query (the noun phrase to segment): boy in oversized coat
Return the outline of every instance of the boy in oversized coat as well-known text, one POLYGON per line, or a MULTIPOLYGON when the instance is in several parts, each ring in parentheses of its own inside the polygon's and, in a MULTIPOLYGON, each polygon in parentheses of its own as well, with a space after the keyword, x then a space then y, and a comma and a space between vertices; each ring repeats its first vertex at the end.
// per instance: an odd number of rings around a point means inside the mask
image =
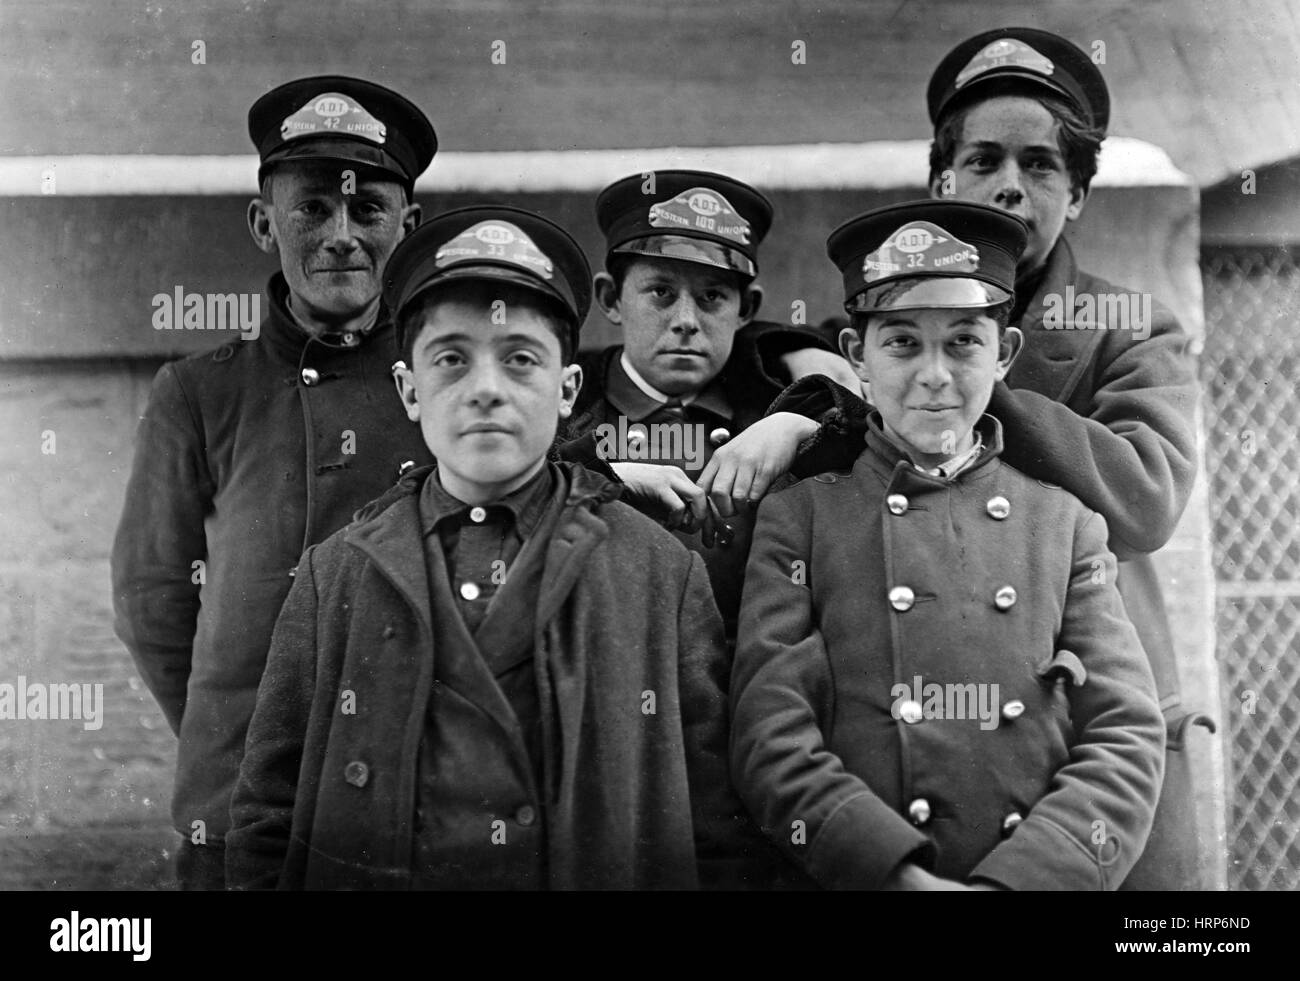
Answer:
MULTIPOLYGON (((1167 731, 1167 755, 1161 801, 1147 848, 1123 888, 1160 890, 1205 888, 1224 858, 1216 840, 1198 830, 1194 773, 1184 745, 1198 724, 1214 732, 1214 722, 1197 706, 1184 702, 1180 666, 1152 554, 1170 540, 1187 503, 1197 469, 1193 417, 1198 388, 1187 335, 1170 312, 1147 297, 1089 274, 1077 264, 1064 230, 1083 213, 1111 110, 1106 81, 1088 54, 1057 34, 1012 26, 983 32, 954 47, 935 69, 926 92, 933 132, 929 181, 932 196, 984 203, 1017 215, 1030 223, 1030 240, 1016 272, 1016 300, 1009 320, 1025 334, 1024 350, 1007 377, 995 384, 988 411, 1005 427, 1004 460, 1033 477, 1060 484, 1106 518, 1119 568, 1118 585, 1155 677, 1167 731)), ((825 378, 799 380, 772 409, 808 413, 825 423, 789 471, 803 475, 848 464, 861 448, 867 409, 856 390, 848 391, 825 378)))
POLYGON ((474 207, 443 214, 415 231, 390 260, 384 294, 395 315, 405 361, 394 367, 401 398, 438 463, 411 472, 344 530, 306 552, 276 628, 233 803, 227 869, 233 887, 330 888, 692 888, 726 865, 746 820, 726 777, 726 663, 721 626, 702 561, 654 523, 617 500, 618 486, 576 465, 548 461, 559 419, 570 414, 582 377, 571 359, 590 300, 590 272, 577 244, 563 230, 533 213, 505 207, 474 207))
POLYGON ((840 334, 841 350, 874 394, 864 448, 849 471, 819 474, 768 496, 761 505, 745 585, 733 679, 732 771, 737 788, 764 830, 813 880, 826 887, 914 889, 979 888, 1116 889, 1143 851, 1160 788, 1165 732, 1150 668, 1119 596, 1105 520, 1063 489, 1028 478, 1001 461, 1001 426, 983 410, 1021 347, 1021 331, 1007 325, 1016 263, 1029 231, 1022 220, 982 205, 924 200, 869 212, 833 232, 827 248, 843 275, 851 325, 840 334))

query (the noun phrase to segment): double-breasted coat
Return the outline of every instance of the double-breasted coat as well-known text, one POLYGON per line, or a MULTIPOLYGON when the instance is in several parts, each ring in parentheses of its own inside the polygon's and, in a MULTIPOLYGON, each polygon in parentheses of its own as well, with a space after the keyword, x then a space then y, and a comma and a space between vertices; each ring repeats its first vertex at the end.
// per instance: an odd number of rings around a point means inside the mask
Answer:
MULTIPOLYGON (((1140 296, 1080 270, 1065 238, 1051 252, 1040 283, 1019 325, 1026 343, 1004 382, 997 383, 987 410, 1005 426, 1004 461, 1027 474, 1061 485, 1107 519, 1110 548, 1119 559, 1119 589, 1152 668, 1168 735, 1164 787, 1147 850, 1124 885, 1129 889, 1193 889, 1206 887, 1203 871, 1222 861, 1216 841, 1197 833, 1193 775, 1183 746, 1193 723, 1215 729, 1202 707, 1184 704, 1175 649, 1152 554, 1170 539, 1187 504, 1197 467, 1194 411, 1199 390, 1185 332, 1166 308, 1152 302, 1149 321, 1121 323, 1113 316, 1119 308, 1104 303, 1065 311, 1067 298, 1130 295, 1130 315, 1140 296)), ((867 408, 861 398, 821 376, 796 381, 774 404, 771 411, 795 411, 823 420, 823 428, 806 446, 792 472, 802 476, 847 465, 861 450, 867 408)))
MULTIPOLYGON (((501 692, 490 682, 445 680, 439 708, 440 754, 457 761, 456 771, 475 774, 513 756, 519 764, 496 775, 494 795, 453 819, 465 824, 445 834, 491 847, 492 823, 502 821, 508 842, 520 807, 542 812, 546 830, 545 884, 551 888, 693 888, 700 882, 723 884, 742 864, 742 844, 754 831, 727 778, 727 668, 721 625, 701 561, 656 524, 615 499, 619 486, 577 465, 556 464, 569 489, 545 558, 537 607, 519 620, 533 623, 532 646, 544 738, 540 781, 532 786, 526 753, 501 692)), ((233 887, 408 888, 412 885, 419 752, 441 652, 434 644, 428 576, 421 539, 418 494, 431 469, 410 472, 387 496, 362 511, 353 525, 306 552, 275 631, 232 809, 234 827, 227 841, 227 877, 233 887), (355 714, 339 711, 344 691, 351 693, 355 714)))
POLYGON ((1006 888, 1093 889, 1118 887, 1144 848, 1159 791, 1165 732, 1150 669, 1119 597, 1104 519, 1064 490, 1026 477, 998 459, 1002 439, 996 421, 984 416, 985 447, 975 464, 952 479, 921 473, 871 422, 865 450, 850 470, 821 474, 769 495, 762 502, 747 573, 733 677, 732 767, 737 789, 764 830, 816 881, 827 887, 878 888, 903 861, 915 861, 945 878, 986 880, 1006 888))
POLYGON ((417 426, 408 420, 391 383, 390 366, 398 355, 386 310, 371 331, 332 343, 312 338, 295 325, 285 305, 287 284, 277 272, 265 292, 271 306, 256 340, 233 342, 161 367, 138 430, 131 474, 112 552, 115 628, 179 740, 172 814, 176 829, 189 838, 202 827, 207 845, 220 844, 229 824, 229 804, 275 619, 290 588, 301 551, 348 524, 357 509, 392 486, 404 462, 422 466, 432 460, 417 426))

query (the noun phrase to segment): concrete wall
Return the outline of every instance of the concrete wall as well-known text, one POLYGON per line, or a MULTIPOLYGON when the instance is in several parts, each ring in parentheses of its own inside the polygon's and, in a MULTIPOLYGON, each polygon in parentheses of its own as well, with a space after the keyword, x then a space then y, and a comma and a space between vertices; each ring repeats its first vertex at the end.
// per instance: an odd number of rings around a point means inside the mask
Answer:
MULTIPOLYGON (((102 730, 86 731, 78 722, 0 722, 0 887, 163 885, 174 741, 111 631, 107 557, 130 465, 134 427, 161 359, 223 342, 227 336, 153 330, 151 296, 181 286, 197 292, 258 291, 274 266, 251 245, 243 226, 245 195, 31 196, 0 198, 8 240, 7 270, 0 278, 0 611, 0 681, 102 682, 107 707, 102 730), (55 453, 44 452, 53 433, 55 453)), ((1173 179, 1134 187, 1111 181, 1099 186, 1071 237, 1083 266, 1134 289, 1149 290, 1174 310, 1197 339, 1203 331, 1198 259, 1197 192, 1188 182, 1173 179)), ((831 227, 861 210, 925 193, 909 180, 886 187, 774 187, 777 228, 762 255, 770 318, 788 317, 793 300, 804 300, 812 323, 837 311, 835 270, 825 258, 824 240, 831 227)), ((1176 537, 1160 556, 1177 642, 1189 654, 1186 684, 1202 704, 1217 705, 1205 487, 1202 479, 1176 537)), ((550 215, 569 226, 596 262, 602 254, 588 191, 490 195, 550 215)), ((1211 785, 1200 807, 1209 833, 1222 836, 1222 786, 1211 785)), ((584 334, 592 347, 617 340, 614 329, 595 313, 584 334)), ((483 195, 442 191, 424 203, 431 211, 460 206, 483 195)), ((1206 739, 1193 746, 1208 768, 1221 772, 1218 741, 1206 739)))

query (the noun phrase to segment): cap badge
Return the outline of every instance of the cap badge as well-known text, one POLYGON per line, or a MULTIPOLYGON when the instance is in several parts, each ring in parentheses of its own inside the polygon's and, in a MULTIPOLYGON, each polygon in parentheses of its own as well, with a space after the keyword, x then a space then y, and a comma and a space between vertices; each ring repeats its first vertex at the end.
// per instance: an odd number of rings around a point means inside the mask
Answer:
POLYGON ((979 253, 977 248, 962 241, 935 224, 925 221, 912 221, 899 228, 875 250, 866 255, 863 264, 864 282, 872 283, 897 275, 942 272, 940 273, 975 272, 979 266, 979 253))
POLYGON ((280 131, 282 140, 321 134, 335 134, 359 137, 377 144, 383 144, 386 139, 386 126, 352 99, 339 93, 331 92, 319 95, 283 121, 280 131))
POLYGON ((463 231, 440 247, 435 256, 435 266, 440 269, 463 263, 489 261, 515 265, 548 280, 553 278, 554 265, 520 228, 507 221, 489 220, 480 222, 463 231))
POLYGON ((669 201, 656 203, 650 207, 648 221, 653 226, 702 231, 741 244, 749 245, 751 224, 737 213, 724 196, 710 189, 698 187, 684 191, 669 201))
POLYGON ((975 78, 992 70, 1005 67, 1025 69, 1046 76, 1052 75, 1054 68, 1053 62, 1020 40, 1003 37, 988 44, 965 66, 955 79, 955 88, 960 89, 975 78))

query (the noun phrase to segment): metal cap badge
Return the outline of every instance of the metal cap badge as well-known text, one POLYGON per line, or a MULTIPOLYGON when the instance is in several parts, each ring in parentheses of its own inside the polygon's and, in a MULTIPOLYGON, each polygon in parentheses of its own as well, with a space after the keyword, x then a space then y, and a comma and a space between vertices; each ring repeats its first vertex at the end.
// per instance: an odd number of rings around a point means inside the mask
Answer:
POLYGON ((591 270, 579 245, 563 228, 540 215, 522 209, 498 205, 465 207, 433 217, 404 239, 390 257, 385 273, 384 300, 401 332, 403 309, 434 287, 451 280, 473 279, 507 282, 547 297, 564 313, 572 328, 573 350, 577 348, 577 335, 591 305, 591 270))
POLYGON ((873 210, 848 221, 832 232, 827 244, 828 254, 841 270, 845 291, 845 308, 850 312, 927 308, 983 308, 1013 299, 1016 264, 1027 243, 1028 227, 1022 219, 992 207, 972 203, 926 199, 873 210))
POLYGON ((629 176, 605 188, 597 198, 596 219, 607 240, 607 255, 628 254, 668 258, 732 270, 750 279, 757 275, 757 247, 767 233, 772 219, 772 204, 755 188, 720 174, 687 170, 664 170, 629 176))
POLYGON ((1048 91, 1062 98, 1103 133, 1108 126, 1110 110, 1107 86, 1099 69, 1086 53, 1061 36, 1032 28, 1007 27, 984 32, 964 41, 949 52, 934 71, 927 88, 927 103, 931 123, 936 124, 949 111, 978 97, 980 93, 998 91, 992 83, 999 82, 1015 91, 1048 91))
POLYGON ((416 178, 427 168, 437 150, 437 138, 432 125, 420 109, 396 92, 371 82, 344 76, 315 76, 287 82, 262 96, 251 107, 248 118, 249 134, 260 155, 259 184, 276 165, 292 161, 325 161, 368 168, 390 176, 412 192, 416 178))

